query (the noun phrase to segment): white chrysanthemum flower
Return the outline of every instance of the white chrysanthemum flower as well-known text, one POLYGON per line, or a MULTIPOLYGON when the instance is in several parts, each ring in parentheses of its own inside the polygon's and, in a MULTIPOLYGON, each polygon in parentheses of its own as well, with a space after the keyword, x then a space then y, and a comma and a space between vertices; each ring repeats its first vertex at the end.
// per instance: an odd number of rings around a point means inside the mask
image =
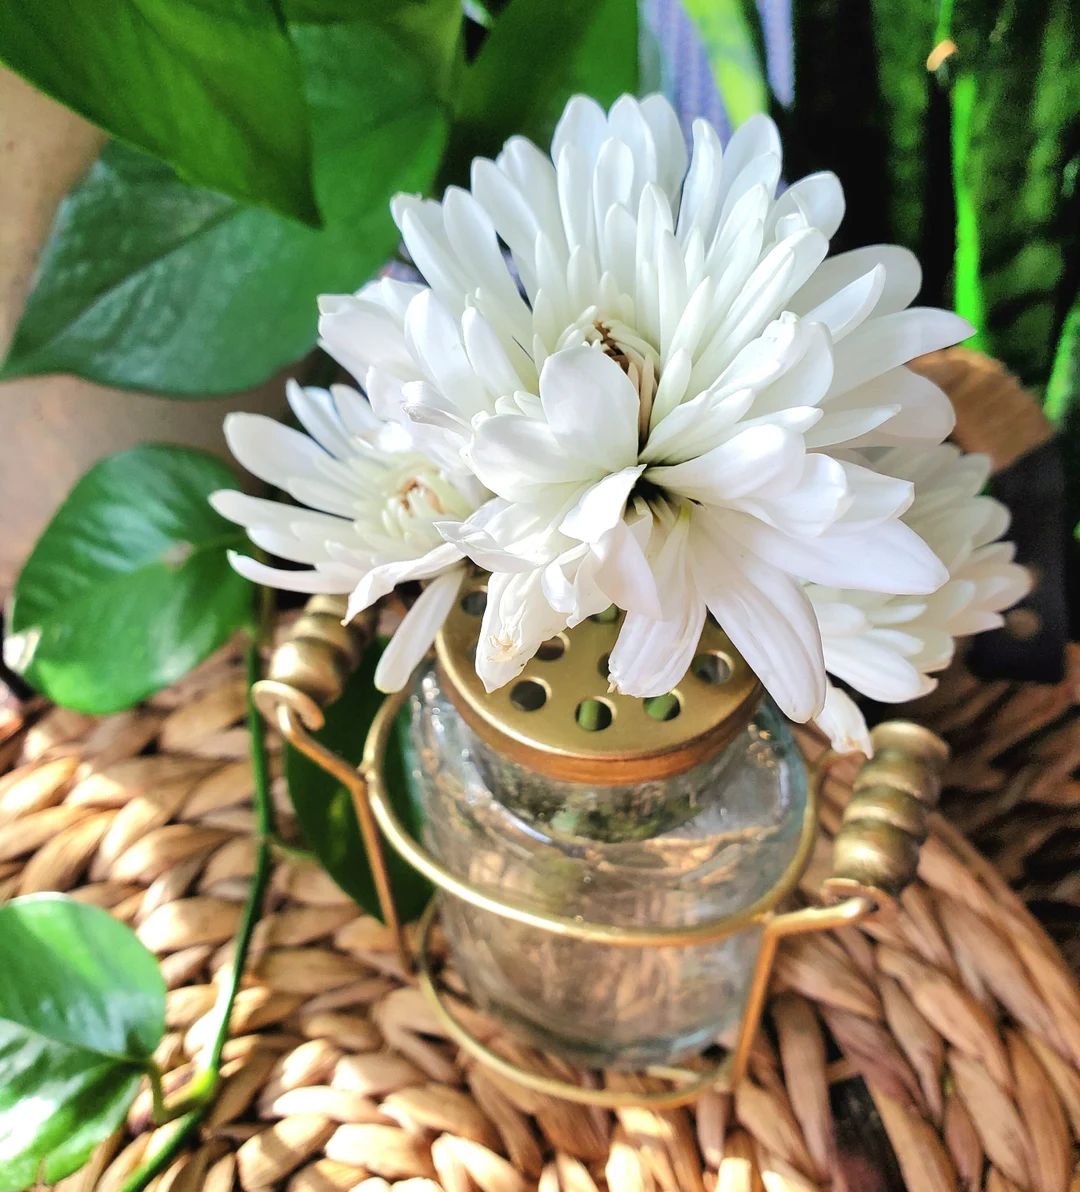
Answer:
MULTIPOLYGON (((1001 612, 1026 595, 1032 581, 1026 569, 1014 562, 1015 547, 998 539, 1008 530, 1009 513, 1001 503, 982 493, 990 472, 990 460, 984 455, 965 455, 948 443, 932 448, 894 448, 875 453, 871 466, 882 473, 912 482, 916 498, 903 519, 934 551, 949 570, 949 580, 926 599, 843 590, 836 586, 809 585, 807 591, 821 627, 827 671, 863 694, 879 702, 905 702, 932 691, 937 682, 930 677, 952 662, 955 638, 999 627, 1003 622, 1001 612)), ((870 751, 868 731, 860 710, 846 694, 830 685, 826 706, 818 721, 837 748, 870 751)))
POLYGON ((644 696, 665 692, 685 672, 710 609, 784 710, 798 721, 814 716, 825 699, 825 673, 817 621, 802 586, 806 580, 877 592, 927 594, 947 578, 941 563, 900 517, 911 501, 911 485, 850 460, 850 448, 940 441, 952 427, 952 408, 940 389, 903 367, 910 358, 964 339, 971 328, 950 312, 909 308, 921 277, 911 253, 882 245, 824 259, 843 212, 842 189, 833 174, 814 174, 775 197, 782 163, 777 129, 763 116, 746 121, 723 151, 714 130, 698 121, 690 161, 674 113, 664 99, 619 100, 608 114, 588 99, 571 100, 556 132, 550 158, 521 137, 510 140, 496 161, 475 161, 470 192, 451 187, 441 203, 400 196, 393 209, 407 248, 429 287, 380 282, 354 296, 324 300, 320 327, 325 346, 361 380, 380 416, 414 422, 427 450, 448 464, 464 459, 495 497, 462 524, 447 518, 439 529, 492 576, 476 667, 490 689, 514 677, 545 637, 614 602, 629 612, 611 662, 611 680, 626 693, 644 696))
POLYGON ((642 697, 668 691, 686 671, 709 611, 793 719, 819 718, 837 742, 864 744, 865 726, 849 697, 826 682, 826 669, 880 699, 911 699, 950 655, 953 634, 985 628, 1024 586, 1005 546, 990 544, 1004 529, 997 504, 976 496, 986 468, 938 447, 953 425, 946 395, 904 365, 970 334, 967 323, 946 311, 908 308, 921 283, 915 258, 896 246, 873 246, 825 259, 844 210, 840 185, 831 174, 812 175, 775 197, 781 166, 777 130, 764 116, 746 122, 723 151, 711 127, 698 121, 690 157, 667 101, 620 99, 607 114, 588 99, 571 100, 556 132, 550 157, 518 137, 493 161, 474 161, 471 190, 451 188, 440 203, 399 195, 393 213, 426 286, 384 279, 320 302, 322 344, 359 379, 370 403, 348 390, 289 392, 299 418, 317 442, 255 417, 229 421, 230 444, 249 469, 317 512, 221 493, 215 504, 267 550, 312 567, 297 573, 238 559, 235 565, 259 581, 305 591, 350 592, 350 616, 407 578, 432 580, 399 632, 378 677, 384 689, 402 684, 454 601, 465 556, 491 573, 476 668, 490 690, 512 679, 545 639, 614 603, 628 612, 609 664, 613 684, 642 697), (857 681, 852 655, 869 671, 882 667, 869 683, 857 681))
POLYGON ((307 435, 260 415, 233 413, 224 421, 227 441, 236 459, 256 477, 286 492, 303 507, 252 497, 235 490, 214 493, 210 501, 221 515, 246 527, 252 543, 271 554, 309 566, 305 569, 282 570, 234 552, 229 555, 235 569, 253 581, 292 591, 349 595, 348 620, 406 580, 431 580, 407 614, 379 662, 375 681, 382 691, 400 689, 428 648, 455 600, 465 573, 462 551, 446 542, 435 527, 440 520, 467 518, 487 495, 466 471, 447 472, 418 450, 406 426, 379 421, 366 399, 350 387, 335 385, 328 391, 288 383, 288 402, 307 435))

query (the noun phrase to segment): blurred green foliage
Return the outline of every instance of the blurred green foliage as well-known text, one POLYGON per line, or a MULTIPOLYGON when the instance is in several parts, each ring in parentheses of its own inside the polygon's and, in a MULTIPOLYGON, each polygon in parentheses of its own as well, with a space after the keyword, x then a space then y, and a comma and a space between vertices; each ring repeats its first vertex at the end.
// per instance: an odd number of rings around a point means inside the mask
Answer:
MULTIPOLYGON (((838 0, 793 0, 795 100, 785 107, 767 96, 759 101, 781 124, 789 179, 827 167, 843 181, 848 210, 833 247, 841 249, 883 241, 899 242, 915 251, 924 265, 923 302, 952 306, 978 327, 970 345, 999 358, 1045 401, 1049 416, 1064 423, 1080 397, 1080 289, 1080 15, 1073 0, 873 0, 864 5, 838 0)), ((747 28, 747 8, 734 0, 689 0, 688 9, 698 20, 723 96, 729 96, 731 74, 754 76, 744 50, 761 39, 747 28), (713 32, 722 12, 728 11, 726 38, 713 32), (735 39, 744 47, 734 65, 729 45, 735 39)), ((761 94, 753 84, 739 96, 761 94)), ((765 76, 758 50, 757 76, 765 76)))
MULTIPOLYGON (((868 0, 793 0, 794 101, 784 107, 772 96, 765 102, 782 128, 787 178, 826 168, 836 171, 846 191, 847 215, 832 245, 839 250, 877 242, 896 242, 914 250, 924 267, 922 303, 954 307, 978 328, 968 345, 1000 359, 1043 402, 1047 415, 1062 428, 1071 521, 1080 519, 1080 13, 1074 0, 868 0)), ((708 45, 710 25, 734 0, 691 2, 708 45)), ((732 67, 722 38, 713 49, 714 72, 725 96, 724 79, 732 67)), ((743 58, 739 72, 753 71, 743 58)))

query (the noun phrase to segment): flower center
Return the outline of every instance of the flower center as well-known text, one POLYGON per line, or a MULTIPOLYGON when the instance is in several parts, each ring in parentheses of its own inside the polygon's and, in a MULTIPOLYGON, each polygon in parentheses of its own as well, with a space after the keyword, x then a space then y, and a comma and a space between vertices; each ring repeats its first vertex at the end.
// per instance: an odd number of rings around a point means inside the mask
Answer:
POLYGON ((643 448, 649 433, 651 417, 658 382, 656 361, 652 352, 643 349, 645 344, 630 346, 605 320, 595 319, 586 337, 588 342, 598 344, 603 352, 617 363, 631 381, 639 396, 638 435, 639 449, 643 448))
POLYGON ((417 504, 424 502, 437 514, 442 514, 446 511, 437 493, 419 477, 413 476, 406 479, 398 491, 397 498, 403 508, 409 512, 414 512, 417 504))

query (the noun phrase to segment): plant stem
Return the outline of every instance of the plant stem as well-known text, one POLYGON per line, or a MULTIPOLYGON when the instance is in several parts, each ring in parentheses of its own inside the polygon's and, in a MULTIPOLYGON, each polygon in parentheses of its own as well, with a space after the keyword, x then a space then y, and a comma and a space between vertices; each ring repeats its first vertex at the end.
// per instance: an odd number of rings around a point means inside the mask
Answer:
POLYGON ((152 1113, 153 1121, 159 1125, 168 1120, 169 1115, 165 1103, 161 1069, 152 1059, 145 1070, 151 1089, 153 1108, 152 1113))
MULTIPOLYGON (((270 875, 275 819, 270 790, 269 764, 265 744, 265 726, 251 696, 251 688, 262 675, 261 647, 268 641, 273 611, 272 594, 261 588, 258 625, 247 647, 246 660, 248 687, 247 718, 254 789, 254 806, 256 821, 256 851, 255 868, 234 947, 233 960, 227 985, 218 1001, 220 1015, 207 1062, 186 1087, 179 1103, 172 1107, 174 1112, 186 1103, 190 1108, 183 1117, 176 1119, 176 1126, 163 1146, 148 1157, 122 1185, 120 1192, 142 1192, 151 1181, 166 1170, 195 1134, 208 1112, 219 1087, 222 1053, 228 1038, 231 1015, 244 972, 252 937, 260 915, 270 875)), ((156 1113, 160 1104, 160 1073, 150 1075, 156 1113)))
POLYGON ((190 1112, 182 1118, 174 1119, 175 1126, 164 1145, 155 1151, 132 1174, 121 1187, 120 1192, 142 1192, 152 1180, 165 1171, 184 1148, 209 1110, 209 1103, 190 1112))
MULTIPOLYGON (((247 655, 248 701, 248 722, 255 795, 256 839, 256 853, 255 868, 236 942, 226 1001, 211 1050, 209 1068, 217 1073, 228 1034, 232 1006, 239 989, 252 936, 260 914, 271 867, 271 847, 275 829, 275 819, 270 790, 269 766, 265 745, 265 725, 252 699, 251 689, 261 676, 262 669, 258 638, 249 645, 247 655)), ((265 629, 260 624, 259 638, 264 637, 265 629)))

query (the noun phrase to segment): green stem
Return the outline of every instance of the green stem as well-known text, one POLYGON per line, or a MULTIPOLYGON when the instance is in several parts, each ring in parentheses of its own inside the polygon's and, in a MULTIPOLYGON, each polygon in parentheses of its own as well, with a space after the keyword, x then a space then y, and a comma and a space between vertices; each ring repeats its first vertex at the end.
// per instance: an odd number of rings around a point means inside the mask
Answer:
MULTIPOLYGON (((261 589, 258 624, 246 650, 248 689, 247 719, 254 784, 254 806, 256 821, 256 851, 255 868, 235 943, 229 982, 219 1002, 220 1015, 207 1062, 187 1086, 179 1105, 173 1107, 173 1112, 184 1105, 190 1106, 162 1147, 151 1154, 122 1185, 120 1192, 143 1192, 150 1182, 166 1170, 195 1134, 208 1112, 219 1087, 222 1055, 228 1038, 231 1015, 244 972, 252 937, 260 916, 271 869, 272 844, 275 830, 275 817, 270 791, 269 763, 265 745, 265 725, 252 699, 251 689, 262 675, 262 647, 268 640, 273 611, 273 598, 268 589, 261 589)), ((159 1074, 149 1072, 156 1116, 159 1106, 164 1110, 159 1074)))
POLYGON ((184 1117, 176 1120, 176 1127, 170 1134, 164 1145, 154 1151, 121 1187, 120 1192, 142 1192, 153 1179, 167 1170, 177 1156, 184 1148, 211 1107, 206 1104, 191 1112, 184 1117))
POLYGON ((150 1086, 152 1098, 152 1116, 154 1123, 160 1125, 168 1120, 169 1114, 165 1104, 161 1070, 157 1063, 151 1060, 146 1069, 146 1073, 150 1086))

